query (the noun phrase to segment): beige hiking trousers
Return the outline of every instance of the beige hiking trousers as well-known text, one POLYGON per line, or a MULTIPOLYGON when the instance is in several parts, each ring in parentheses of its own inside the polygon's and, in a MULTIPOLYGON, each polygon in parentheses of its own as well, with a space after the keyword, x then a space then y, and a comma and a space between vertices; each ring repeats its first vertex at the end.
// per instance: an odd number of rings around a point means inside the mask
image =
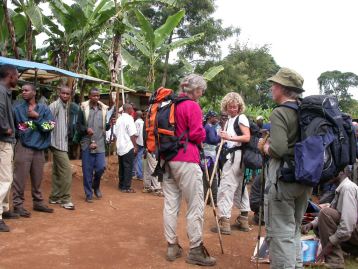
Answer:
POLYGON ((9 209, 9 199, 12 181, 13 181, 13 144, 1 141, 0 142, 0 204, 1 202, 0 209, 0 219, 2 219, 2 215, 3 211, 8 211, 9 209))
POLYGON ((243 175, 242 170, 240 166, 241 162, 241 150, 237 150, 235 153, 235 157, 232 163, 230 157, 223 166, 222 175, 218 192, 217 200, 218 214, 219 217, 231 218, 231 214, 233 205, 237 207, 242 211, 250 212, 249 197, 246 186, 242 194, 243 179, 243 175))
POLYGON ((204 214, 204 204, 203 191, 202 172, 198 164, 185 162, 168 162, 166 166, 166 172, 163 179, 164 205, 163 215, 164 223, 164 235, 169 244, 173 244, 177 242, 177 233, 176 235, 177 221, 182 199, 183 197, 187 205, 186 219, 187 221, 187 233, 190 243, 190 249, 199 246, 202 241, 204 214))
POLYGON ((146 155, 146 161, 144 169, 144 173, 143 182, 144 188, 150 188, 151 186, 156 190, 161 189, 161 184, 158 180, 158 177, 151 176, 154 171, 157 164, 157 160, 156 159, 152 154, 147 152, 146 155))

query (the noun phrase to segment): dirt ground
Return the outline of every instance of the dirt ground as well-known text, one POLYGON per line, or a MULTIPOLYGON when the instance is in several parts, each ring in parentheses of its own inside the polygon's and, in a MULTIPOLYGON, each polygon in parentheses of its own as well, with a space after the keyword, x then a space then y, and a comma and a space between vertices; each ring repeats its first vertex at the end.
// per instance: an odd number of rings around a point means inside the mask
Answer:
MULTIPOLYGON (((33 212, 29 184, 27 186, 25 206, 32 214, 31 218, 21 218, 17 220, 6 220, 11 229, 11 233, 0 233, 0 268, 39 268, 76 268, 80 269, 107 268, 199 268, 185 263, 185 257, 188 251, 188 242, 186 234, 185 209, 184 203, 179 217, 178 232, 180 242, 186 254, 172 263, 165 261, 166 243, 163 233, 162 218, 163 198, 141 192, 142 182, 137 180, 133 180, 133 187, 137 191, 134 195, 118 192, 117 165, 116 157, 111 157, 109 167, 105 173, 101 185, 103 198, 91 204, 85 203, 82 182, 82 177, 80 161, 73 161, 74 172, 72 195, 77 210, 71 211, 66 210, 58 206, 52 206, 56 211, 52 214, 33 212)), ((207 207, 205 212, 204 235, 204 242, 211 255, 217 258, 217 268, 256 268, 255 264, 249 261, 254 249, 257 236, 257 226, 253 226, 251 231, 247 233, 234 231, 231 236, 223 236, 224 254, 221 254, 218 235, 210 232, 210 228, 214 226, 215 221, 211 207, 207 207)), ((51 163, 47 163, 42 188, 45 200, 48 200, 51 183, 51 163)), ((260 265, 260 268, 268 268, 268 265, 260 265)), ((233 217, 239 213, 234 209, 233 217)))

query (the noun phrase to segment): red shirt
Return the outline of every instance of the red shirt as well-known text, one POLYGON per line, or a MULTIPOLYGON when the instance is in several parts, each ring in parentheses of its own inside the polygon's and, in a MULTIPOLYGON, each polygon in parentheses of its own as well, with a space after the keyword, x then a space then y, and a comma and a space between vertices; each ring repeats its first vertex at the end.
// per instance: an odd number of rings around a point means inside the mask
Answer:
POLYGON ((198 146, 205 140, 206 133, 203 126, 202 117, 202 111, 198 103, 192 100, 188 100, 180 103, 176 106, 175 114, 176 122, 176 131, 175 135, 180 136, 185 130, 189 130, 189 133, 184 136, 181 140, 184 144, 186 137, 189 137, 189 141, 187 145, 186 152, 184 152, 184 148, 180 148, 178 154, 170 161, 178 161, 183 162, 198 163, 200 162, 200 158, 198 146))

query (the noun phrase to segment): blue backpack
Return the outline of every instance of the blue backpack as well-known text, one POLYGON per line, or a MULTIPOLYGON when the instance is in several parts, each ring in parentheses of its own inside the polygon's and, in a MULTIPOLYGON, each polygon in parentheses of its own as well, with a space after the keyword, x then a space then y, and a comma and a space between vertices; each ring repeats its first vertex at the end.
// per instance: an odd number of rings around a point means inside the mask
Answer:
POLYGON ((302 99, 300 103, 287 103, 280 105, 297 111, 300 129, 300 139, 295 145, 294 153, 295 157, 294 162, 286 159, 281 169, 282 180, 292 182, 296 182, 310 186, 314 186, 326 182, 334 177, 348 165, 354 164, 357 156, 356 145, 356 139, 352 121, 350 116, 341 112, 338 106, 338 101, 334 96, 316 95, 312 95, 302 99))

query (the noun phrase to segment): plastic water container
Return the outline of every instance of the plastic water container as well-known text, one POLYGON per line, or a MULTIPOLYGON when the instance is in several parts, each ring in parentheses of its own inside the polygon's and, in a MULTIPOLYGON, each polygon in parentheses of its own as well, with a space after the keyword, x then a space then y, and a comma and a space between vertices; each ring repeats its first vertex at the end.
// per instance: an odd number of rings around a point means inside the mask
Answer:
POLYGON ((317 251, 318 247, 318 241, 316 240, 301 240, 302 259, 304 264, 314 263, 316 260, 317 251))

